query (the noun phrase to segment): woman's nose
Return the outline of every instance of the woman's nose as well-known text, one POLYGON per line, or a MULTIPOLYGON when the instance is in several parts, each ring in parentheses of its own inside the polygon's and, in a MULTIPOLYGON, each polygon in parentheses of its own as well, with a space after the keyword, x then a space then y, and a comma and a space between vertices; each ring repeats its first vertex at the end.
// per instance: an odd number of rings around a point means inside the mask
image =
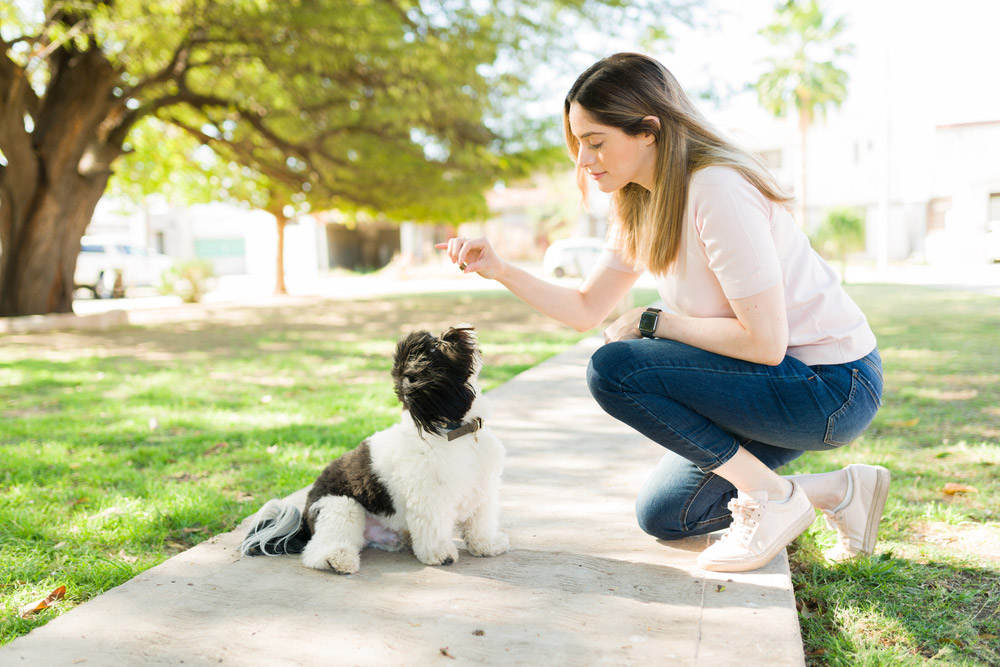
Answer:
POLYGON ((589 150, 582 144, 579 149, 578 160, 578 166, 582 167, 586 167, 594 163, 595 159, 592 151, 589 150))

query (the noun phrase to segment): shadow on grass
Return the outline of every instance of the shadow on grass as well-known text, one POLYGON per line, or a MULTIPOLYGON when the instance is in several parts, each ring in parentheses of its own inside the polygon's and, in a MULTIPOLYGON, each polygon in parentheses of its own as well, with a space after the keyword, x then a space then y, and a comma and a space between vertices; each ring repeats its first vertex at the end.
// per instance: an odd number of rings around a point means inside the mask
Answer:
POLYGON ((793 569, 793 584, 804 634, 807 663, 811 665, 918 665, 930 660, 944 664, 1000 664, 997 639, 1000 634, 1000 572, 990 569, 895 557, 891 552, 837 564, 824 563, 821 556, 808 543, 795 554, 796 564, 793 569))

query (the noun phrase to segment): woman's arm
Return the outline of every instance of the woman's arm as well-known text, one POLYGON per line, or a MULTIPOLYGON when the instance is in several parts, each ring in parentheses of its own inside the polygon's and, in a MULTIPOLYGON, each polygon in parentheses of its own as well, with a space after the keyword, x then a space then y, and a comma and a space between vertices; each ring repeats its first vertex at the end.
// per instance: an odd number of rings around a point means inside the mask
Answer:
MULTIPOLYGON (((721 355, 767 365, 779 365, 785 357, 788 345, 788 327, 783 287, 780 283, 760 293, 745 298, 729 300, 736 318, 697 318, 661 312, 654 337, 674 340, 721 355)), ((640 308, 628 312, 611 325, 606 334, 606 341, 639 338, 638 327, 639 315, 645 310, 640 308)))
POLYGON ((638 278, 636 274, 620 271, 598 264, 580 288, 569 288, 550 283, 502 260, 485 238, 472 239, 454 238, 443 244, 437 244, 436 248, 448 250, 449 259, 462 267, 465 273, 477 273, 482 277, 496 280, 521 299, 540 312, 580 331, 586 331, 599 325, 625 296, 638 278))

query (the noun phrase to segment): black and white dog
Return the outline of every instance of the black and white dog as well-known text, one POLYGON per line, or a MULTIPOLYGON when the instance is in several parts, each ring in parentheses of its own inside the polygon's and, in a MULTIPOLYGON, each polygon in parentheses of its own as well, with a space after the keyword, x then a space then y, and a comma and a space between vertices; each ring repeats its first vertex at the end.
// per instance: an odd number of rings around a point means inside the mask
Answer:
POLYGON ((405 409, 400 422, 365 439, 358 447, 326 466, 308 493, 303 516, 294 505, 273 499, 260 508, 240 552, 250 556, 301 553, 305 566, 348 574, 359 571, 360 553, 366 545, 397 552, 409 544, 420 561, 428 565, 449 565, 459 558, 452 536, 457 523, 469 552, 477 557, 503 554, 509 547, 508 537, 498 529, 498 493, 505 451, 502 443, 482 421, 489 417, 487 399, 481 395, 478 379, 483 362, 474 331, 470 325, 447 329, 439 338, 423 330, 403 336, 397 343, 392 372, 396 394, 405 409))

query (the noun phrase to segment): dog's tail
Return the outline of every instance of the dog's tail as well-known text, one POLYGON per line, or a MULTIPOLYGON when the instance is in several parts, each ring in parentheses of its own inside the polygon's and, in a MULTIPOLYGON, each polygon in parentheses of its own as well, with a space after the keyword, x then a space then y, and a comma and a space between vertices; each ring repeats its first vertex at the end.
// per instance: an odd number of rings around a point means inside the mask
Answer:
POLYGON ((240 553, 245 556, 276 556, 286 554, 297 554, 302 552, 312 535, 307 523, 303 521, 300 510, 293 504, 274 499, 267 502, 254 517, 251 528, 240 547, 240 553))

